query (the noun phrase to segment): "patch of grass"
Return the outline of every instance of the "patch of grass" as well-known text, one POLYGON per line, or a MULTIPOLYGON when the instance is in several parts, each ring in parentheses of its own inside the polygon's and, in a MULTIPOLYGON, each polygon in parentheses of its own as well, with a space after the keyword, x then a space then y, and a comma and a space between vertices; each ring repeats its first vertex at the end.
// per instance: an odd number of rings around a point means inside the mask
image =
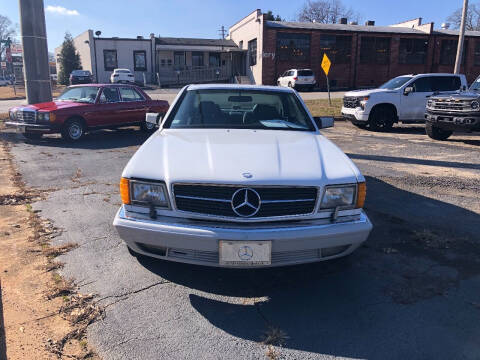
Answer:
POLYGON ((264 332, 264 337, 262 342, 266 345, 271 345, 282 346, 286 341, 289 338, 286 333, 282 330, 276 327, 272 326, 271 326, 264 332))
POLYGON ((33 208, 32 208, 31 204, 26 204, 26 208, 28 212, 32 213, 33 212, 33 208))
MULTIPOLYGON (((17 85, 14 92, 14 90, 13 86, 10 86, 0 87, 0 100, 4 100, 25 99, 25 90, 24 86, 19 86, 17 85)), ((61 92, 65 89, 65 86, 61 85, 52 85, 52 96, 54 97, 59 96, 61 92)))
POLYGON ((337 99, 337 98, 332 100, 332 106, 329 105, 328 99, 306 100, 305 102, 313 116, 326 116, 341 117, 341 109, 343 101, 342 99, 337 99))
POLYGON ((50 258, 53 258, 63 254, 69 251, 78 247, 78 244, 70 243, 69 243, 56 247, 48 247, 43 251, 46 256, 50 258))

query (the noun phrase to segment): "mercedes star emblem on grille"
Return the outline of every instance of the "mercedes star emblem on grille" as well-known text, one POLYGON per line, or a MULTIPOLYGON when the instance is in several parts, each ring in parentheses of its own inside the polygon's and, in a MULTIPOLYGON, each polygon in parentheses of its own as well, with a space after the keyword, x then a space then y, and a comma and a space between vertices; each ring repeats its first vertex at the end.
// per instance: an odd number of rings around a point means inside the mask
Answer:
POLYGON ((231 203, 232 209, 238 216, 245 217, 249 217, 253 216, 259 212, 261 204, 261 200, 259 194, 254 190, 250 188, 242 188, 234 192, 232 196, 231 203))

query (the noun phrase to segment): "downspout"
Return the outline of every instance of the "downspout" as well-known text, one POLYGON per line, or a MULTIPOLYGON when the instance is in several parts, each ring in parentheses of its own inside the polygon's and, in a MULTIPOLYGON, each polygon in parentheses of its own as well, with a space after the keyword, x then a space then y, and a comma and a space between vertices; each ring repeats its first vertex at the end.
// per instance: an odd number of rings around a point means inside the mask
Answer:
POLYGON ((96 46, 96 40, 95 36, 93 36, 94 48, 95 67, 95 75, 96 83, 98 83, 98 78, 97 63, 96 46))
POLYGON ((359 33, 357 32, 356 34, 355 49, 354 63, 353 76, 353 88, 356 88, 357 67, 357 61, 359 57, 358 46, 359 33))

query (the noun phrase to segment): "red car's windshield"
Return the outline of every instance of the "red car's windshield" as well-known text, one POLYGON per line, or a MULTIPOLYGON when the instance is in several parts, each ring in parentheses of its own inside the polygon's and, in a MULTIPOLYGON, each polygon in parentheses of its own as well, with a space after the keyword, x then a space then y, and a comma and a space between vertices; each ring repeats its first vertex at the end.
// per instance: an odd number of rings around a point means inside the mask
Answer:
POLYGON ((74 87, 68 88, 56 99, 62 101, 70 101, 86 103, 94 103, 100 88, 93 86, 85 86, 81 87, 74 87))

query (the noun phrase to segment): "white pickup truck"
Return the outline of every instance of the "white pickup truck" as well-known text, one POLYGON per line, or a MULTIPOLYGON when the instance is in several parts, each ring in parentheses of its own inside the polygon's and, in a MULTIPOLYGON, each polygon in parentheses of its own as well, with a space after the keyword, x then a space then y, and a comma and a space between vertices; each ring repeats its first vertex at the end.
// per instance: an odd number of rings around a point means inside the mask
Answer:
POLYGON ((390 80, 376 89, 352 91, 345 93, 343 100, 342 116, 360 128, 368 128, 375 131, 390 130, 394 124, 399 122, 406 123, 424 122, 426 103, 431 95, 453 93, 467 88, 467 83, 465 75, 440 73, 432 73, 430 74, 402 75, 390 80))

